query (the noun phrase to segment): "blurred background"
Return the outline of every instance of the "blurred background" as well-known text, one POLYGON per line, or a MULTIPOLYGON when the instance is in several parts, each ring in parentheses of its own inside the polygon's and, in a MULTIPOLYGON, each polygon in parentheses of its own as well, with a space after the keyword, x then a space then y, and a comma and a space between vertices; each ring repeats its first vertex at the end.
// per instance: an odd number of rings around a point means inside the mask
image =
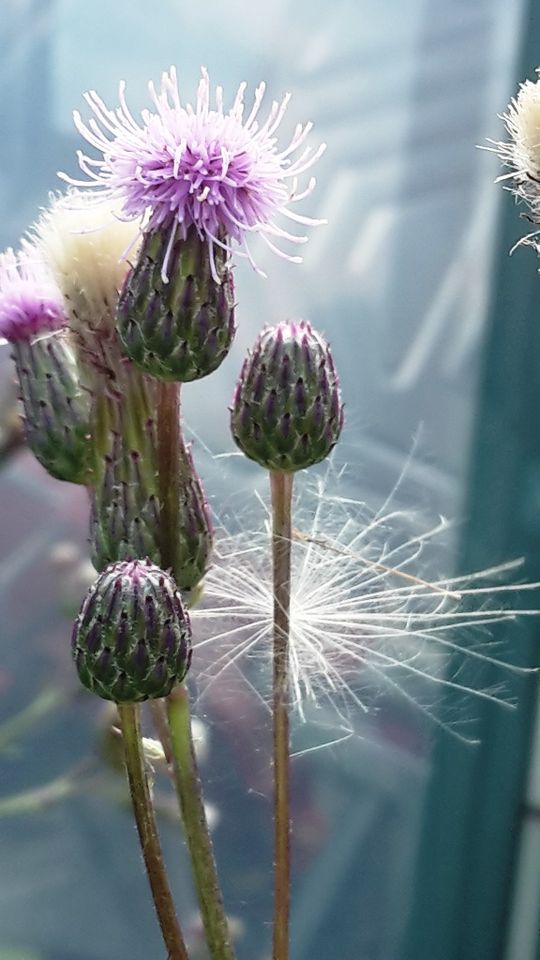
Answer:
MULTIPOLYGON (((507 252, 526 230, 509 196, 493 185, 498 161, 475 146, 504 136, 498 114, 540 61, 540 10, 533 0, 334 0, 207 3, 50 0, 2 0, 0 31, 0 246, 14 245, 58 185, 56 170, 75 172, 78 141, 70 116, 87 89, 95 88, 110 106, 116 103, 118 81, 125 78, 133 111, 145 105, 147 80, 176 63, 185 100, 194 97, 201 64, 231 97, 241 81, 267 80, 270 98, 293 92, 288 125, 310 118, 328 148, 316 171, 318 184, 307 211, 330 222, 312 233, 300 268, 258 249, 258 262, 271 276, 265 282, 240 260, 236 272, 240 325, 235 347, 208 387, 204 380, 185 390, 185 413, 216 515, 240 487, 248 491, 261 482, 256 467, 218 455, 232 451, 226 410, 242 356, 261 326, 292 315, 307 317, 331 339, 347 405, 347 425, 338 458, 348 464, 347 494, 376 508, 387 499, 413 450, 396 497, 402 507, 456 519, 452 534, 430 562, 450 575, 525 556, 524 579, 540 579, 540 410, 537 264, 531 251, 507 252)), ((431 713, 450 718, 450 732, 440 728, 407 698, 381 691, 374 712, 341 744, 300 754, 294 761, 294 960, 530 960, 540 957, 540 737, 535 727, 536 684, 507 675, 504 696, 517 702, 514 712, 452 692, 431 691, 431 713), (464 724, 481 744, 469 747, 450 734, 464 724)), ((71 620, 92 573, 86 560, 87 504, 83 490, 51 480, 24 449, 17 424, 9 351, 3 347, 0 363, 0 960, 146 960, 161 954, 106 708, 78 691, 68 647, 71 620)), ((215 687, 200 703, 203 775, 213 810, 215 844, 230 914, 237 919, 239 960, 264 960, 270 955, 269 720, 257 701, 215 687)), ((197 924, 188 868, 178 852, 178 829, 166 781, 157 779, 156 789, 172 880, 194 944, 197 924)), ((517 665, 539 665, 538 626, 533 622, 505 625, 497 638, 517 665)), ((488 688, 493 681, 488 665, 474 681, 488 688)), ((456 667, 467 684, 468 664, 456 667)))

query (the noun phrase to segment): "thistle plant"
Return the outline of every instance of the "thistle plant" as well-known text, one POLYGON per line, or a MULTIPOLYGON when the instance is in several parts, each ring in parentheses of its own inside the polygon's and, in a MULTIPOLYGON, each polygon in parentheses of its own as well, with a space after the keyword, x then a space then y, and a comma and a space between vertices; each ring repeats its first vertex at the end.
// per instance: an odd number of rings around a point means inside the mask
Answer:
POLYGON ((180 587, 186 591, 196 587, 208 566, 213 535, 203 487, 188 449, 184 445, 171 476, 165 478, 158 467, 160 433, 164 426, 155 412, 165 394, 178 405, 178 387, 174 384, 168 388, 140 370, 124 355, 117 327, 119 296, 129 270, 124 254, 134 255, 139 251, 138 224, 119 220, 117 207, 109 200, 96 204, 89 194, 72 189, 66 195, 54 197, 34 229, 41 254, 54 274, 64 298, 68 323, 76 352, 83 388, 90 397, 90 432, 92 437, 91 488, 91 538, 93 559, 98 571, 119 560, 144 556, 161 563, 161 530, 173 530, 173 547, 163 565, 171 568, 180 587), (162 511, 168 519, 160 520, 162 511))
MULTIPOLYGON (((86 123, 75 113, 76 127, 103 158, 95 160, 79 153, 79 163, 88 180, 81 183, 63 175, 73 187, 94 187, 94 202, 82 193, 79 206, 93 216, 100 207, 129 224, 134 220, 142 236, 140 248, 134 238, 123 255, 134 261, 119 284, 116 259, 108 294, 101 299, 102 312, 79 301, 80 291, 65 291, 71 307, 71 326, 78 332, 81 356, 89 366, 97 451, 94 482, 93 519, 94 556, 99 567, 110 561, 149 557, 171 572, 177 584, 194 592, 206 569, 211 543, 211 531, 205 497, 181 429, 179 384, 209 375, 225 359, 235 332, 235 310, 231 255, 234 249, 254 264, 246 236, 258 232, 274 252, 298 262, 275 245, 274 238, 303 244, 307 237, 293 235, 277 224, 279 215, 305 225, 318 223, 289 209, 314 189, 314 178, 300 191, 299 178, 324 151, 303 146, 312 124, 298 125, 287 148, 278 150, 276 135, 290 97, 273 104, 264 124, 257 119, 265 88, 258 86, 250 113, 244 118, 244 83, 228 112, 224 109, 223 92, 218 86, 212 108, 208 75, 203 69, 195 108, 181 105, 175 70, 163 75, 159 92, 150 84, 153 109, 142 112, 140 124, 130 113, 121 84, 119 109, 111 112, 93 91, 85 97, 95 117, 86 123), (155 417, 140 397, 149 396, 155 417)), ((232 952, 200 790, 185 693, 180 689, 169 696, 167 750, 173 753, 177 787, 209 949, 213 959, 230 960, 232 952)), ((49 251, 52 220, 53 256, 69 285, 72 273, 57 256, 58 217, 53 213, 38 232, 49 251)), ((64 215, 67 205, 76 208, 78 193, 56 202, 64 215)), ((160 730, 164 730, 163 712, 156 708, 160 730)), ((312 414, 318 419, 317 401, 312 414)))
MULTIPOLYGON (((246 456, 270 473, 272 561, 250 566, 236 552, 220 549, 212 561, 213 532, 207 501, 191 448, 184 440, 180 401, 181 384, 210 376, 226 358, 234 339, 237 309, 232 256, 245 257, 260 274, 249 245, 256 234, 278 255, 298 263, 280 244, 303 244, 308 237, 285 230, 280 221, 310 226, 322 223, 292 209, 315 188, 314 177, 299 185, 325 148, 305 146, 312 124, 298 124, 288 145, 278 146, 278 131, 290 100, 288 95, 260 119, 265 88, 262 83, 246 108, 244 83, 227 109, 220 86, 212 93, 207 72, 203 69, 195 104, 182 104, 174 67, 156 88, 150 83, 151 107, 133 118, 121 83, 118 108, 109 109, 94 91, 85 94, 92 116, 87 122, 76 112, 74 124, 98 157, 77 154, 84 180, 62 175, 71 187, 52 201, 18 254, 8 251, 0 260, 0 335, 12 344, 31 450, 53 476, 84 484, 89 491, 92 558, 97 574, 73 627, 73 655, 80 682, 90 693, 116 703, 134 812, 157 916, 170 960, 187 960, 188 951, 178 922, 162 858, 144 757, 139 704, 148 700, 178 799, 210 960, 235 960, 206 816, 192 733, 190 698, 185 681, 191 657, 191 626, 238 616, 241 623, 199 642, 222 644, 215 658, 213 682, 240 656, 223 641, 238 635, 241 653, 271 642, 275 860, 273 960, 288 960, 290 879, 289 711, 322 690, 343 691, 364 709, 342 663, 369 668, 377 674, 399 662, 416 675, 418 658, 398 651, 400 640, 436 639, 444 649, 455 650, 454 629, 505 619, 499 608, 477 615, 440 606, 468 593, 460 581, 431 584, 404 568, 417 560, 418 536, 406 541, 406 558, 397 550, 365 555, 362 533, 330 543, 315 527, 306 538, 304 562, 291 566, 303 533, 292 529, 293 475, 326 459, 341 436, 344 415, 339 382, 328 343, 306 320, 282 322, 261 332, 242 367, 230 410, 233 439, 246 456), (374 640, 385 632, 397 652, 376 650, 374 640), (315 685, 301 666, 307 659, 320 670, 315 685), (332 609, 327 596, 333 590, 342 606, 332 609), (363 573, 351 573, 352 557, 363 573)), ((522 100, 535 104, 532 120, 523 120, 519 96, 509 115, 516 147, 502 151, 523 194, 537 211, 535 155, 538 97, 527 88, 522 100)), ((253 541, 249 556, 261 558, 261 543, 253 541)), ((468 650, 497 664, 496 658, 468 650)))
POLYGON ((290 695, 290 625, 292 512, 293 472, 320 462, 330 453, 338 439, 343 425, 343 411, 338 380, 330 349, 322 337, 305 321, 291 321, 263 330, 244 362, 235 391, 231 408, 231 427, 234 439, 243 452, 269 471, 272 503, 273 635, 273 736, 275 869, 273 947, 273 960, 287 960, 289 953, 290 876, 290 812, 289 779, 290 740, 289 725, 290 695))

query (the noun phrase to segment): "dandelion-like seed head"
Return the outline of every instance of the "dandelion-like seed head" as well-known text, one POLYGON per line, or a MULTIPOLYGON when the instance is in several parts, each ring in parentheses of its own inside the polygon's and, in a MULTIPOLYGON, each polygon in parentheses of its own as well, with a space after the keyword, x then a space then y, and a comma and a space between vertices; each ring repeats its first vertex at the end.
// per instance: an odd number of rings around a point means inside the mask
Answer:
MULTIPOLYGON (((503 582, 515 563, 454 578, 428 579, 424 554, 443 541, 449 524, 443 520, 431 527, 418 528, 416 516, 387 503, 375 514, 362 503, 339 495, 332 463, 326 475, 314 484, 299 476, 294 517, 291 601, 290 671, 293 703, 301 720, 319 709, 334 730, 333 740, 348 736, 358 729, 358 716, 371 714, 381 696, 408 704, 464 741, 474 739, 460 728, 470 717, 442 718, 437 691, 448 690, 509 705, 502 683, 485 683, 485 667, 502 672, 516 669, 497 656, 490 630, 495 624, 539 611, 507 608, 500 598, 524 587, 503 582)), ((192 612, 201 697, 225 683, 230 672, 240 670, 247 683, 267 702, 271 675, 273 590, 269 558, 270 514, 263 529, 217 536, 214 565, 206 577, 202 606, 192 612)))
POLYGON ((137 225, 118 219, 118 205, 108 200, 102 204, 96 204, 93 197, 80 191, 70 190, 66 194, 52 197, 49 208, 45 210, 35 228, 37 242, 59 285, 67 304, 71 326, 76 329, 86 326, 113 328, 116 305, 128 268, 125 256, 135 250, 140 240, 137 225))
POLYGON ((24 241, 18 254, 10 248, 0 256, 0 336, 12 343, 31 341, 36 335, 53 332, 65 325, 67 321, 64 304, 61 293, 47 267, 35 246, 24 241))
POLYGON ((285 240, 294 244, 306 242, 307 237, 292 234, 277 224, 280 216, 300 224, 320 223, 290 210, 292 205, 313 191, 315 183, 313 177, 302 190, 298 179, 316 162, 325 148, 304 147, 313 124, 298 124, 289 145, 280 149, 276 137, 290 98, 287 94, 281 102, 274 101, 264 122, 258 119, 266 85, 258 85, 251 108, 247 112, 244 100, 246 84, 241 83, 231 109, 225 108, 222 88, 217 86, 213 105, 208 72, 203 68, 195 106, 181 103, 175 68, 162 75, 160 88, 148 85, 154 108, 142 111, 140 122, 133 117, 126 102, 124 82, 120 85, 118 109, 110 110, 94 90, 84 96, 95 117, 85 123, 78 112, 73 115, 77 129, 101 157, 93 159, 79 152, 79 165, 88 178, 84 183, 60 174, 74 185, 96 188, 119 203, 125 219, 144 218, 146 231, 164 231, 170 235, 170 246, 178 234, 185 239, 192 227, 208 243, 212 263, 214 244, 231 251, 232 242, 251 260, 247 239, 250 233, 259 233, 273 251, 292 260, 301 259, 284 253, 275 243, 285 240))
POLYGON ((512 175, 519 177, 540 177, 540 80, 534 81, 526 80, 520 86, 517 96, 511 100, 507 111, 503 118, 510 136, 510 141, 499 145, 499 151, 502 161, 512 168, 512 175))

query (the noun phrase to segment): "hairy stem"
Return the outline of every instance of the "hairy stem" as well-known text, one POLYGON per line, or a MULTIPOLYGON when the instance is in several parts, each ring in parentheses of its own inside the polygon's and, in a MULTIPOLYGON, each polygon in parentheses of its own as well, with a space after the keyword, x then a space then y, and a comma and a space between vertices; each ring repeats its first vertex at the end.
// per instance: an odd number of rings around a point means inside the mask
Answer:
POLYGON ((289 734, 289 703, 290 697, 289 658, 291 552, 291 512, 293 481, 293 474, 272 471, 270 475, 272 506, 272 547, 273 569, 273 752, 274 782, 274 837, 275 849, 273 951, 273 960, 289 960, 290 879, 290 819, 289 774, 290 741, 289 734))
POLYGON ((164 865, 156 826, 145 768, 141 737, 139 707, 134 704, 118 704, 118 712, 122 731, 126 765, 134 813, 145 865, 164 942, 168 952, 168 960, 188 960, 187 950, 180 930, 164 865))
POLYGON ((211 839, 205 813, 191 730, 189 699, 185 687, 179 685, 170 695, 167 702, 172 751, 174 758, 174 775, 188 847, 192 863, 200 909, 211 960, 234 960, 234 953, 230 940, 226 915, 219 884, 211 839))

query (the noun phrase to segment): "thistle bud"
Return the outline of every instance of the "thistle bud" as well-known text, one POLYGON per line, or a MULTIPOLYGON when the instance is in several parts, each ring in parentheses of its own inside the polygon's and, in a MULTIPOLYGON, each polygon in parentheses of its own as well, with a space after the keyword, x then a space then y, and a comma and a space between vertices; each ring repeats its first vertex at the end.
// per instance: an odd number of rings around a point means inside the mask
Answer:
POLYGON ((91 460, 91 446, 89 439, 90 397, 80 386, 75 356, 66 332, 59 331, 49 336, 32 342, 22 341, 13 344, 13 354, 24 412, 26 438, 29 447, 47 472, 57 479, 83 484, 88 483, 91 460))
MULTIPOLYGON (((98 454, 95 460, 94 485, 92 492, 91 525, 92 561, 99 572, 113 562, 135 558, 146 558, 161 564, 161 516, 162 506, 158 476, 156 427, 152 414, 152 382, 143 377, 141 383, 125 377, 125 393, 114 402, 114 397, 102 397, 95 410, 95 421, 102 425, 95 444, 98 454)), ((212 546, 212 528, 203 487, 195 467, 189 445, 183 449, 178 465, 178 508, 176 514, 177 527, 173 539, 172 573, 182 591, 191 590, 198 584, 206 571, 212 546)))
POLYGON ((96 469, 96 485, 92 492, 90 529, 91 533, 92 561, 97 571, 102 571, 112 563, 133 558, 148 558, 153 562, 159 563, 159 507, 153 433, 153 424, 149 422, 145 425, 148 433, 144 443, 138 443, 139 449, 127 447, 120 432, 112 433, 110 449, 96 469))
POLYGON ((184 448, 180 471, 180 499, 178 533, 176 540, 176 555, 174 567, 175 577, 182 591, 192 590, 200 583, 207 569, 213 543, 213 531, 204 489, 194 464, 190 446, 184 448))
POLYGON ((158 567, 147 561, 136 561, 112 564, 99 576, 85 598, 73 629, 72 648, 79 677, 84 686, 101 697, 121 703, 131 703, 167 696, 174 685, 186 676, 191 656, 191 631, 189 618, 173 579, 158 567))
POLYGON ((280 323, 262 331, 244 362, 234 395, 231 410, 231 428, 235 441, 245 455, 267 469, 282 472, 290 472, 308 467, 324 459, 330 452, 339 438, 343 423, 343 411, 338 378, 328 344, 305 320, 280 323))
POLYGON ((89 456, 88 432, 89 428, 89 396, 81 389, 76 358, 65 328, 67 320, 62 295, 35 246, 25 241, 17 255, 11 248, 0 256, 0 333, 11 343, 19 384, 20 396, 24 409, 27 442, 33 453, 49 473, 58 479, 81 483, 86 482, 89 456))
POLYGON ((184 241, 178 233, 167 251, 169 235, 159 230, 147 232, 138 261, 127 278, 120 299, 118 311, 118 327, 125 354, 145 371, 161 380, 187 382, 205 377, 216 369, 228 354, 235 332, 233 276, 227 262, 227 252, 215 246, 211 263, 208 243, 200 238, 193 227, 184 241))

